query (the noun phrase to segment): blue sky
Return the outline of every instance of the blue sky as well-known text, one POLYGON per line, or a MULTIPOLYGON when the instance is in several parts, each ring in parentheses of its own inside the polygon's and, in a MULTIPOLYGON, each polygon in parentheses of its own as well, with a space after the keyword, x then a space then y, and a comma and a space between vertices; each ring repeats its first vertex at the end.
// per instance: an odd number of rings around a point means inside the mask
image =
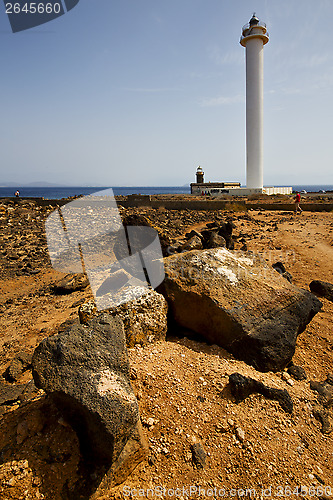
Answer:
POLYGON ((0 6, 1 116, 0 120, 1 154, 0 182, 12 181, 18 183, 41 181, 75 185, 182 185, 194 181, 196 167, 201 164, 209 181, 245 181, 245 49, 238 44, 242 28, 254 11, 267 25, 271 41, 265 46, 264 77, 264 185, 332 184, 333 143, 332 136, 333 97, 332 0, 189 0, 81 0, 75 8, 58 19, 33 29, 13 34, 2 2, 0 6))

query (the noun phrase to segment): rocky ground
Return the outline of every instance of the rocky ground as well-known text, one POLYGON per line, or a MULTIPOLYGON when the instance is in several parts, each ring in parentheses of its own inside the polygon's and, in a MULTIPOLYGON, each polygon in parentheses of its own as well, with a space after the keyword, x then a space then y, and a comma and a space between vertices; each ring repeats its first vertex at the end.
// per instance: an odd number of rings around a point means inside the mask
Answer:
MULTIPOLYGON (((333 338, 332 323, 333 303, 321 298, 323 307, 298 339, 294 362, 305 370, 308 379, 298 381, 286 373, 260 373, 215 345, 210 346, 182 331, 183 337, 177 337, 175 331, 169 331, 167 339, 144 348, 137 346, 129 350, 133 387, 138 399, 144 428, 150 447, 149 458, 140 464, 126 481, 102 498, 145 497, 150 487, 149 498, 172 498, 227 497, 272 498, 333 498, 333 457, 332 406, 329 395, 320 395, 309 381, 323 382, 333 370, 333 338), (285 412, 277 402, 255 393, 238 404, 231 394, 228 381, 234 371, 266 383, 268 387, 288 389, 295 408, 291 415, 285 412)), ((64 275, 52 269, 49 261, 44 230, 44 220, 54 207, 42 207, 20 199, 19 203, 0 203, 1 263, 0 300, 1 323, 0 343, 0 498, 5 500, 42 498, 56 500, 71 498, 71 490, 79 474, 80 454, 77 437, 45 395, 33 386, 30 366, 31 354, 40 341, 78 318, 78 306, 92 297, 89 287, 66 294, 55 294, 54 285, 64 275)), ((298 286, 307 289, 312 280, 319 279, 333 283, 333 213, 305 213, 296 216, 288 212, 232 211, 205 212, 129 209, 124 215, 141 214, 159 231, 166 248, 180 239, 191 229, 202 229, 208 222, 233 220, 235 248, 259 253, 271 264, 281 260, 298 286)))

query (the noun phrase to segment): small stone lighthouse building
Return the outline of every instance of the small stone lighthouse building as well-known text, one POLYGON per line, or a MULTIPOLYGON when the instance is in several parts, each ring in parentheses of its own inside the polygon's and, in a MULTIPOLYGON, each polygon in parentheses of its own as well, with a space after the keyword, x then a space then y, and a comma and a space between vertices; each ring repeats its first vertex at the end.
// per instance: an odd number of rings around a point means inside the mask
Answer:
POLYGON ((203 184, 204 182, 204 173, 201 166, 199 166, 197 167, 196 176, 196 183, 199 184, 203 184))
POLYGON ((196 183, 190 183, 191 189, 191 194, 195 194, 200 195, 205 194, 214 195, 225 194, 229 194, 229 189, 240 188, 241 183, 237 182, 204 182, 204 172, 201 166, 198 166, 196 172, 196 183))

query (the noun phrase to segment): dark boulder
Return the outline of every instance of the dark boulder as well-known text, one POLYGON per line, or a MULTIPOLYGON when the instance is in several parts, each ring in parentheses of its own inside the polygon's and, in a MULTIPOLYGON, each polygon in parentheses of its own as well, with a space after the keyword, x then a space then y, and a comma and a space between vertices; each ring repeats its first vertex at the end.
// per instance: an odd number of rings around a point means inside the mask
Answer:
POLYGON ((54 291, 58 294, 69 294, 79 290, 83 290, 85 288, 89 285, 89 281, 86 275, 82 273, 76 274, 69 274, 59 281, 54 285, 54 291))
POLYGON ((317 393, 317 400, 319 404, 314 407, 313 412, 314 417, 320 422, 322 427, 320 431, 324 434, 330 434, 333 430, 333 426, 330 417, 329 411, 333 406, 333 375, 329 373, 325 381, 321 382, 315 381, 310 381, 310 388, 317 393))
POLYGON ((33 353, 30 351, 20 351, 14 358, 10 364, 7 368, 4 373, 4 377, 7 381, 12 382, 16 381, 20 376, 22 374, 31 367, 32 357, 33 353))
POLYGON ((326 379, 326 380, 322 382, 314 381, 310 381, 310 389, 318 393, 320 402, 325 406, 328 407, 333 406, 333 386, 330 382, 330 379, 326 379))
POLYGON ((78 435, 83 456, 97 466, 105 466, 109 471, 110 483, 122 480, 146 454, 146 445, 142 435, 137 402, 130 383, 129 364, 123 324, 119 318, 114 318, 107 313, 103 313, 94 318, 85 325, 75 325, 65 332, 44 339, 36 349, 33 358, 33 374, 36 386, 46 391, 78 435))
POLYGON ((190 232, 185 234, 186 239, 190 240, 193 236, 196 236, 199 237, 202 241, 203 237, 200 232, 199 232, 195 230, 191 230, 190 232))
POLYGON ((302 367, 292 364, 292 365, 288 367, 287 371, 294 379, 299 381, 307 379, 307 376, 305 371, 302 367))
POLYGON ((293 410, 293 404, 289 393, 285 390, 271 388, 256 380, 249 377, 246 377, 238 373, 234 373, 229 376, 229 383, 231 392, 237 402, 239 402, 247 398, 251 393, 258 393, 267 398, 278 401, 282 409, 286 412, 291 414, 293 410))
POLYGON ((192 458, 194 465, 198 468, 204 468, 206 464, 206 460, 207 456, 205 451, 201 443, 200 442, 196 442, 191 445, 192 454, 192 458))
POLYGON ((203 247, 201 238, 197 237, 199 236, 194 235, 182 246, 181 250, 184 251, 195 250, 202 249, 203 247))
POLYGON ((321 432, 324 434, 329 434, 331 433, 333 429, 330 418, 329 413, 326 409, 324 409, 319 406, 315 406, 313 410, 313 414, 316 419, 321 423, 322 429, 321 427, 321 432))
POLYGON ((165 297, 169 304, 169 312, 175 322, 182 327, 193 331, 204 337, 208 342, 219 345, 261 371, 280 371, 289 364, 294 354, 297 337, 323 305, 311 292, 295 287, 255 256, 241 252, 230 252, 225 247, 201 251, 194 251, 172 255, 165 259, 165 280, 158 289, 165 297))
POLYGON ((232 236, 232 232, 235 227, 235 225, 230 221, 226 222, 222 222, 220 225, 217 223, 207 223, 205 229, 200 231, 203 242, 203 248, 208 249, 210 248, 225 247, 229 249, 234 249, 234 241, 232 236))
POLYGON ((323 297, 332 302, 333 302, 333 284, 326 282, 318 280, 314 280, 309 285, 311 292, 321 297, 323 297))
POLYGON ((29 383, 11 385, 13 384, 7 384, 0 380, 0 406, 5 405, 10 405, 21 399, 28 386, 29 383))
POLYGON ((236 226, 235 225, 232 221, 227 221, 229 222, 223 222, 219 227, 218 234, 224 238, 226 242, 226 247, 229 249, 233 249, 234 245, 234 243, 232 239, 232 233, 236 226))
POLYGON ((291 283, 292 283, 292 276, 286 269, 283 263, 281 262, 277 262, 272 265, 273 269, 274 269, 280 274, 288 281, 291 283))
POLYGON ((206 247, 207 249, 214 248, 222 247, 226 247, 226 241, 223 236, 221 236, 216 232, 212 232, 207 242, 206 247))

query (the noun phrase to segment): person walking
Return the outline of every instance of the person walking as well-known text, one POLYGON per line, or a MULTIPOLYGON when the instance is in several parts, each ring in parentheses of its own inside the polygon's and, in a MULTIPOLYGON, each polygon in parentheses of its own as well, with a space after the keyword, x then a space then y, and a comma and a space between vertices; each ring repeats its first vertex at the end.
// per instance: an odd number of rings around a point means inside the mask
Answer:
POLYGON ((297 214, 298 210, 301 214, 303 211, 300 206, 301 197, 300 193, 297 193, 295 199, 295 214, 297 214))

